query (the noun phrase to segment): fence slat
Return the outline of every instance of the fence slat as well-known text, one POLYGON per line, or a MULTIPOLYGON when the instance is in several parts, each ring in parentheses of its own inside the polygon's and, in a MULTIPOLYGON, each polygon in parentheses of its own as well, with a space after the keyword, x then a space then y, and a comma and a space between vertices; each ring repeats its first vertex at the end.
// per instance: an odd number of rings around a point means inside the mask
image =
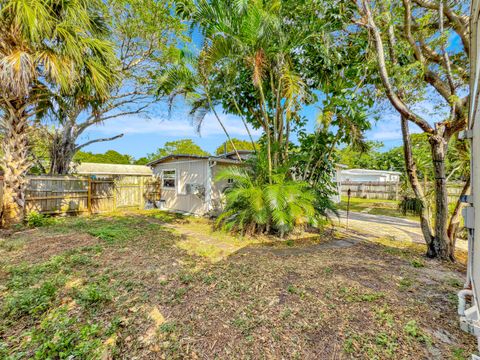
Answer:
MULTIPOLYGON (((40 213, 51 214, 81 213, 86 212, 92 213, 113 211, 118 208, 133 207, 143 209, 146 203, 160 200, 160 183, 158 179, 146 176, 120 176, 115 178, 106 178, 96 179, 87 177, 59 176, 27 176, 27 187, 25 192, 26 212, 36 211, 40 213)), ((0 176, 0 201, 1 197, 2 184, 3 180, 0 176)))

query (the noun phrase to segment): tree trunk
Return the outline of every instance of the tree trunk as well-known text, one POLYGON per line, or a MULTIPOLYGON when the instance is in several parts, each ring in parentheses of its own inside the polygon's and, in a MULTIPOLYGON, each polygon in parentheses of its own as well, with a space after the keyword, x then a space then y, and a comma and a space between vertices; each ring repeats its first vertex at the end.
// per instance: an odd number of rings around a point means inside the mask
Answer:
POLYGON ((438 256, 434 247, 434 238, 430 222, 429 209, 428 203, 417 175, 417 171, 415 162, 413 158, 412 147, 408 124, 408 120, 403 116, 401 118, 401 125, 404 150, 405 164, 409 182, 417 200, 419 200, 422 206, 420 214, 420 223, 422 232, 427 245, 427 252, 426 256, 432 258, 438 256))
POLYGON ((4 138, 2 142, 2 148, 4 155, 1 164, 4 170, 3 189, 1 217, 1 225, 6 228, 23 220, 25 209, 25 190, 27 182, 26 175, 31 166, 31 162, 28 157, 28 119, 25 110, 25 104, 13 104, 14 108, 6 112, 2 124, 4 134, 4 138))
POLYGON ((442 129, 437 129, 435 134, 430 137, 429 141, 431 145, 432 157, 435 179, 435 227, 434 246, 437 258, 438 257, 445 260, 454 259, 454 248, 452 248, 448 235, 447 229, 448 219, 448 196, 446 178, 445 158, 447 147, 447 142, 442 133, 442 129))
POLYGON ((70 165, 72 161, 76 151, 75 139, 68 135, 68 131, 63 131, 62 133, 58 132, 54 133, 52 141, 50 145, 50 174, 55 175, 65 175, 69 173, 70 169, 70 165))
MULTIPOLYGON (((456 240, 460 223, 461 216, 461 212, 465 204, 461 201, 461 197, 468 194, 470 191, 470 176, 468 176, 463 188, 450 219, 450 222, 447 230, 448 236, 450 240, 450 245, 454 250, 456 245, 456 240)), ((455 258, 450 259, 453 261, 455 258)))

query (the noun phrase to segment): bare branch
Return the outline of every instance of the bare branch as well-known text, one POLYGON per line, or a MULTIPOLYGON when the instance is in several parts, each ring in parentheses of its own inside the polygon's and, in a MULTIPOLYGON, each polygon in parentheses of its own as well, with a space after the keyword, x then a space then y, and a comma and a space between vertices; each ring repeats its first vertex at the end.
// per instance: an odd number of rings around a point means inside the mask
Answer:
POLYGON ((102 138, 91 140, 83 144, 79 145, 75 147, 75 152, 79 150, 84 147, 85 147, 94 143, 102 142, 111 141, 115 140, 124 136, 124 134, 120 134, 109 138, 102 138))
MULTIPOLYGON (((462 16, 455 14, 453 10, 445 4, 443 6, 443 12, 452 25, 453 28, 458 35, 461 39, 466 52, 468 54, 470 50, 469 29, 469 20, 462 16)), ((421 7, 432 10, 440 10, 440 5, 436 2, 428 0, 412 0, 421 7)))
POLYGON ((390 80, 385 61, 385 53, 381 33, 374 20, 369 5, 366 0, 362 0, 363 8, 358 9, 363 12, 366 19, 366 24, 365 26, 369 31, 373 38, 376 51, 376 55, 379 67, 380 77, 385 88, 386 94, 392 104, 397 110, 402 115, 420 127, 424 131, 431 134, 434 130, 427 121, 412 111, 399 96, 394 90, 390 80))

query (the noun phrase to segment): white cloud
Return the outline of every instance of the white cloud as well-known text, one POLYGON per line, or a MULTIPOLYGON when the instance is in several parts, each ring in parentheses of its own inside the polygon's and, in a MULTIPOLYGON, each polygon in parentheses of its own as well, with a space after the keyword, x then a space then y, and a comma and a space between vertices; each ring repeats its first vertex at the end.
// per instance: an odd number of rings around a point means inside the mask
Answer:
MULTIPOLYGON (((377 113, 375 113, 375 117, 380 119, 372 124, 372 129, 366 132, 366 139, 380 141, 393 141, 402 139, 402 134, 400 124, 400 115, 388 102, 384 102, 384 107, 379 109, 377 113)), ((448 108, 440 106, 429 100, 425 100, 411 106, 414 111, 428 121, 432 126, 434 122, 444 119, 448 114, 448 108)), ((409 122, 409 127, 410 133, 421 133, 422 131, 419 127, 411 122, 409 122)))
MULTIPOLYGON (((105 125, 98 125, 91 130, 107 135, 111 135, 120 133, 131 134, 157 134, 163 136, 187 137, 198 136, 195 130, 191 120, 187 115, 182 116, 176 116, 171 119, 156 117, 148 118, 127 116, 107 122, 105 125)), ((248 135, 241 119, 233 115, 219 114, 219 116, 227 130, 231 136, 244 136, 248 135)), ((213 114, 207 114, 204 120, 200 133, 201 137, 224 135, 224 132, 213 114)), ((254 130, 249 126, 252 135, 257 136, 261 136, 261 130, 254 130)))
MULTIPOLYGON (((390 113, 389 115, 381 118, 377 123, 373 124, 372 129, 366 133, 366 137, 371 140, 382 141, 387 141, 402 140, 402 134, 400 124, 400 120, 399 115, 394 116, 390 113)), ((411 123, 409 125, 410 133, 420 133, 422 129, 411 123)))

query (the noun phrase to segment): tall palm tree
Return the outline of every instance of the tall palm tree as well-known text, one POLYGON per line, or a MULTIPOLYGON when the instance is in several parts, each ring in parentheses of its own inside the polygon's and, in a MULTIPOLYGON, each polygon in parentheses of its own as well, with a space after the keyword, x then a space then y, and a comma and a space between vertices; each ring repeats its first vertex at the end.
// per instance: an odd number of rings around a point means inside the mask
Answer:
POLYGON ((217 74, 220 78, 233 69, 234 85, 230 81, 222 96, 225 103, 232 102, 228 89, 236 89, 234 96, 238 99, 233 105, 232 112, 242 114, 262 128, 265 134, 270 182, 275 169, 278 165, 287 161, 291 127, 291 123, 300 118, 299 113, 301 105, 312 101, 313 97, 305 80, 298 71, 298 64, 295 60, 299 50, 315 33, 300 27, 295 31, 285 29, 285 15, 282 11, 282 2, 274 0, 254 1, 199 0, 195 6, 186 6, 181 9, 191 21, 199 25, 205 38, 203 49, 200 55, 201 62, 208 73, 217 74))
POLYGON ((170 67, 162 73, 158 80, 158 94, 161 96, 168 96, 171 105, 176 96, 183 95, 191 107, 190 112, 197 130, 199 133, 207 112, 213 113, 237 156, 238 160, 242 161, 235 145, 216 109, 217 102, 215 90, 215 84, 211 83, 210 75, 202 65, 199 58, 187 52, 180 52, 178 63, 170 67))
POLYGON ((91 85, 101 94, 105 94, 108 86, 101 64, 105 57, 115 56, 112 44, 97 35, 106 31, 103 14, 104 6, 102 0, 0 0, 0 81, 1 95, 0 102, 1 128, 4 138, 2 145, 4 156, 1 162, 4 172, 2 214, 2 226, 8 226, 22 219, 25 207, 25 195, 26 175, 31 165, 28 156, 29 147, 27 135, 29 121, 35 114, 37 101, 45 89, 61 91, 75 86, 82 77, 82 72, 90 72, 91 76, 91 85), (101 58, 97 54, 105 54, 101 58))

